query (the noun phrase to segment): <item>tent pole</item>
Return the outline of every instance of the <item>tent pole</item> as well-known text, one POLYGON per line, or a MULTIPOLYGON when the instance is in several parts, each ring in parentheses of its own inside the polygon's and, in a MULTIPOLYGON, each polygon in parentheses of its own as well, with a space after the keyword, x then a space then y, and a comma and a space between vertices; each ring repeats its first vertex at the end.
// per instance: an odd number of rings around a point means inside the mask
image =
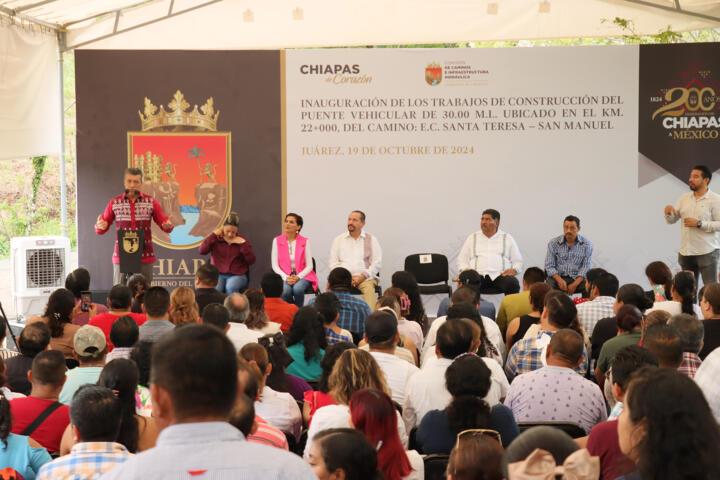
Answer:
POLYGON ((67 209, 67 200, 66 196, 67 186, 65 158, 65 148, 64 103, 64 89, 63 66, 64 61, 63 52, 65 41, 65 32, 57 32, 58 46, 58 78, 59 98, 60 106, 59 110, 60 118, 60 147, 59 151, 60 175, 61 229, 61 236, 68 237, 67 209))

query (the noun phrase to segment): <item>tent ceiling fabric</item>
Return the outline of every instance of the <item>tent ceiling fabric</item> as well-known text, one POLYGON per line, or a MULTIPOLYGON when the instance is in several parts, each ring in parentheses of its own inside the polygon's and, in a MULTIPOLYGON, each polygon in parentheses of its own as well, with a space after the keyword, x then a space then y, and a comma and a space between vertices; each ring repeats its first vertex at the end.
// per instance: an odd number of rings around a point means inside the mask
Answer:
POLYGON ((313 0, 162 0, 144 2, 137 0, 0 0, 0 12, 15 14, 20 18, 33 19, 67 29, 67 48, 79 47, 101 49, 257 49, 332 46, 433 43, 476 41, 618 36, 629 33, 608 21, 618 17, 633 21, 634 32, 641 35, 654 34, 669 27, 677 32, 719 27, 720 23, 720 0, 369 0, 361 1, 313 0))

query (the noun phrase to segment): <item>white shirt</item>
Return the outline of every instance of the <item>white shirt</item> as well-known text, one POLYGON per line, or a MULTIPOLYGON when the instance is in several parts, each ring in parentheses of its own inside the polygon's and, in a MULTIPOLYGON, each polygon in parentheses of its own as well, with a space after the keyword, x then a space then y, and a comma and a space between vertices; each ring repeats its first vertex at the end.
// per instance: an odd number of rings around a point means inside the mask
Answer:
POLYGON ((720 378, 720 348, 716 348, 704 360, 694 376, 694 380, 700 388, 709 404, 712 412, 717 421, 720 422, 720 381, 717 380, 720 378))
POLYGON ((280 430, 294 435, 299 440, 302 427, 302 416, 298 405, 296 401, 289 393, 276 391, 265 385, 262 391, 260 399, 254 403, 256 414, 266 420, 267 423, 280 430))
MULTIPOLYGON (((674 316, 682 313, 682 306, 681 302, 669 300, 665 301, 655 302, 651 308, 646 310, 645 315, 649 314, 650 312, 658 310, 662 310, 667 312, 674 316)), ((693 309, 697 318, 702 320, 704 317, 701 310, 697 304, 693 304, 693 309)))
POLYGON ((675 208, 679 215, 665 215, 666 222, 671 224, 685 218, 695 218, 702 222, 702 228, 686 227, 682 222, 681 227, 681 245, 679 251, 680 255, 701 255, 709 253, 714 250, 720 248, 720 244, 716 232, 720 231, 720 195, 708 190, 703 196, 697 199, 692 191, 686 193, 679 198, 675 208))
POLYGON ((481 231, 471 234, 465 241, 457 258, 458 271, 473 269, 482 275, 489 275, 493 280, 506 270, 512 268, 519 273, 522 269, 522 256, 514 239, 510 234, 498 229, 494 235, 489 238, 481 231))
MULTIPOLYGON (((445 409, 452 399, 446 387, 445 372, 453 360, 435 357, 427 362, 422 369, 410 378, 406 390, 406 395, 403 405, 403 419, 408 430, 418 425, 427 412, 431 410, 440 410, 445 409)), ((509 383, 501 366, 494 360, 481 357, 491 372, 491 386, 484 400, 492 407, 505 397, 509 388, 509 383)))
POLYGON ((411 466, 412 470, 408 475, 402 478, 402 480, 424 480, 424 461, 422 456, 415 450, 410 450, 405 452, 407 456, 411 466))
MULTIPOLYGON (((272 243, 271 256, 271 260, 272 270, 286 280, 289 275, 280 269, 278 261, 278 255, 277 238, 274 238, 272 243)), ((312 271, 312 254, 310 248, 309 241, 307 241, 305 248, 305 267, 302 271, 297 272, 297 276, 302 279, 303 278, 312 271)), ((291 262, 291 266, 295 269, 295 251, 296 241, 288 242, 289 255, 291 262)))
MULTIPOLYGON (((306 443, 303 456, 306 460, 309 454, 309 450, 314 436, 320 431, 332 428, 349 428, 350 424, 350 410, 348 405, 327 405, 316 410, 307 433, 307 443, 306 443)), ((398 428, 398 432, 403 446, 407 448, 408 442, 408 438, 404 424, 400 415, 396 410, 398 428)))
POLYGON ((245 324, 233 322, 229 322, 229 328, 226 333, 226 335, 231 341, 239 353, 243 346, 249 343, 257 343, 257 340, 264 335, 261 331, 249 329, 245 324))
POLYGON ((255 331, 261 332, 262 336, 269 334, 273 335, 277 333, 281 332, 281 326, 280 324, 276 322, 268 321, 267 325, 261 329, 255 331))
POLYGON ((403 360, 392 354, 370 351, 370 353, 375 359, 385 375, 386 381, 392 393, 392 400, 401 405, 404 400, 407 383, 412 376, 420 370, 417 367, 403 360))
POLYGON ((331 247, 329 259, 329 267, 331 270, 338 267, 342 267, 348 270, 354 275, 360 274, 364 275, 368 278, 376 278, 381 268, 382 252, 377 238, 373 235, 371 237, 371 247, 370 266, 366 267, 364 259, 366 232, 363 230, 357 239, 352 238, 349 232, 345 232, 334 239, 331 247))
POLYGON ((423 344, 424 340, 423 336, 422 327, 417 322, 405 319, 406 318, 400 318, 398 321, 398 332, 402 335, 407 337, 413 341, 418 349, 422 351, 423 344))
MULTIPOLYGON (((421 357, 421 366, 429 359, 436 358, 435 349, 437 334, 440 327, 447 319, 446 315, 435 319, 432 323, 425 339, 421 357)), ((502 357, 505 353, 505 346, 499 326, 491 319, 482 315, 481 317, 486 334, 488 339, 495 347, 502 357)))

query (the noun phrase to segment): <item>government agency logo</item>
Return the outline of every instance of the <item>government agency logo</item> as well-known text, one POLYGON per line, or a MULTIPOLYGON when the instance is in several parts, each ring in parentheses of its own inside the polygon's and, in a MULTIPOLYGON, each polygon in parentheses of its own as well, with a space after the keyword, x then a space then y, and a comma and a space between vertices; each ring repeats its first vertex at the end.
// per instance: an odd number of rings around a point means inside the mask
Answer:
POLYGON ((441 83, 442 79, 443 70, 440 64, 433 62, 428 65, 425 70, 425 79, 427 83, 431 86, 436 86, 441 83))

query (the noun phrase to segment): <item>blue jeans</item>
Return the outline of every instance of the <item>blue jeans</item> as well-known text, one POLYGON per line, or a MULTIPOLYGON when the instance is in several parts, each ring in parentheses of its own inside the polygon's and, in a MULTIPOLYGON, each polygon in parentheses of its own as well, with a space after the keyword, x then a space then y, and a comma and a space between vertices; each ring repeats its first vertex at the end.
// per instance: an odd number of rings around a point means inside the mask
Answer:
POLYGON ((225 274, 219 274, 219 280, 216 289, 222 293, 229 294, 244 291, 248 285, 248 278, 246 274, 241 275, 225 274))
POLYGON ((301 307, 304 305, 304 297, 307 287, 311 285, 311 283, 304 279, 300 279, 292 286, 287 284, 287 282, 284 282, 283 292, 281 298, 286 302, 290 303, 294 303, 296 306, 301 307))

